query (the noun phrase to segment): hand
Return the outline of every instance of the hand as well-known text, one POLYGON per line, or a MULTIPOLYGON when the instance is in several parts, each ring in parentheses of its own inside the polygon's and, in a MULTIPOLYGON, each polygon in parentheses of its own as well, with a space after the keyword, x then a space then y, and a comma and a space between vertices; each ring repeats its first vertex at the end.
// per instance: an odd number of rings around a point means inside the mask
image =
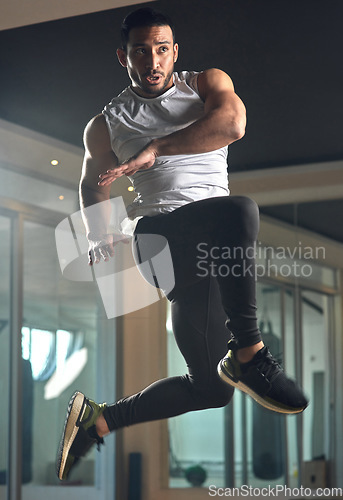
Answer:
POLYGON ((129 240, 119 236, 114 239, 113 234, 95 235, 88 233, 87 238, 89 243, 88 254, 88 264, 91 265, 99 263, 102 258, 105 262, 109 260, 109 258, 114 256, 114 246, 120 242, 118 241, 122 241, 125 243, 129 243, 129 240))
POLYGON ((97 183, 101 186, 106 186, 111 184, 115 180, 123 175, 132 175, 139 170, 147 169, 153 166, 158 155, 151 142, 147 147, 124 163, 113 169, 107 170, 107 172, 103 173, 99 176, 101 180, 97 183))

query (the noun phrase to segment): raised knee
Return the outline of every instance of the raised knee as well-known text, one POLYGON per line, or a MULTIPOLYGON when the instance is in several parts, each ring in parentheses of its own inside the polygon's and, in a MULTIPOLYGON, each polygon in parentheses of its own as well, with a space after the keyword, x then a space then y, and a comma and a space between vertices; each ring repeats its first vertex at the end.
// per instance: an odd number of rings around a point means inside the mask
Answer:
POLYGON ((224 386, 222 387, 218 387, 218 389, 208 388, 204 390, 198 392, 198 398, 201 398, 203 408, 216 408, 225 407, 231 400, 233 395, 234 389, 229 386, 224 386))
POLYGON ((238 213, 239 211, 242 218, 243 219, 254 219, 259 218, 259 209, 257 203, 252 199, 248 197, 244 196, 237 196, 236 199, 238 213))
POLYGON ((221 395, 214 398, 212 402, 211 400, 211 406, 208 407, 212 408, 219 408, 227 406, 227 404, 231 401, 233 394, 233 389, 229 394, 221 395))
POLYGON ((244 196, 238 196, 232 198, 234 210, 231 213, 231 217, 234 216, 237 230, 242 237, 247 236, 253 239, 256 239, 259 227, 259 209, 257 203, 252 199, 248 197, 244 196))

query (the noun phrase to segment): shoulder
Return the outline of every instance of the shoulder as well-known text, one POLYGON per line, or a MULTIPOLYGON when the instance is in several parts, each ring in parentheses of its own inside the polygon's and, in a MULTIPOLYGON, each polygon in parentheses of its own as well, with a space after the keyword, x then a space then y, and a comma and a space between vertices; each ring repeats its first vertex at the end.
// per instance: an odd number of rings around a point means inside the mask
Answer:
POLYGON ((84 135, 84 141, 85 149, 92 153, 100 153, 111 149, 111 143, 108 129, 107 125, 106 120, 103 114, 99 114, 92 118, 88 123, 85 128, 84 135))
POLYGON ((200 73, 196 71, 182 71, 180 72, 176 72, 173 74, 174 80, 174 82, 176 86, 181 84, 181 85, 185 83, 189 86, 192 87, 196 87, 197 85, 197 80, 198 76, 200 73))
POLYGON ((130 91, 130 87, 126 87, 120 94, 115 97, 107 104, 105 106, 102 113, 108 116, 114 115, 113 114, 117 108, 123 105, 124 105, 134 97, 134 93, 130 91))
POLYGON ((200 96, 205 100, 209 92, 216 92, 230 91, 234 92, 234 86, 232 80, 228 74, 221 70, 216 68, 213 68, 202 71, 198 76, 198 87, 200 96))

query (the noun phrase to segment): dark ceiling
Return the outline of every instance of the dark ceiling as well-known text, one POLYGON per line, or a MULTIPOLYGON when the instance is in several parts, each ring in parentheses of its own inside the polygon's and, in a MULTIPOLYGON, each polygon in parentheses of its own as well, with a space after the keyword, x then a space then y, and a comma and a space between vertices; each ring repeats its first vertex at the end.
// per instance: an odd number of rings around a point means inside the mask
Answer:
MULTIPOLYGON (((343 121, 343 68, 342 64, 343 42, 343 0, 210 0, 161 0, 147 4, 166 12, 174 19, 181 54, 175 70, 199 70, 211 67, 218 67, 228 72, 234 81, 237 92, 246 104, 248 116, 247 136, 230 148, 230 170, 236 171, 343 159, 342 125, 343 121)), ((81 146, 83 128, 91 117, 100 112, 106 103, 129 83, 125 71, 116 60, 115 50, 119 43, 119 29, 122 18, 134 8, 130 7, 59 20, 0 32, 0 117, 76 145, 81 146)), ((329 232, 328 236, 343 242, 343 235, 329 232)), ((343 212, 343 203, 337 201, 335 208, 343 212)))

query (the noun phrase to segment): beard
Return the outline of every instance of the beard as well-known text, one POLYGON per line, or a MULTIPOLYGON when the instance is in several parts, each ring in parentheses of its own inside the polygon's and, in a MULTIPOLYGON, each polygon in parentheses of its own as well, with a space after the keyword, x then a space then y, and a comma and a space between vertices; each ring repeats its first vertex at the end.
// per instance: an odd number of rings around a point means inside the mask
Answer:
MULTIPOLYGON (((143 91, 143 92, 152 96, 156 96, 161 95, 169 84, 173 75, 174 69, 174 65, 169 73, 165 76, 163 81, 161 85, 152 86, 144 84, 140 78, 137 74, 131 74, 131 79, 135 82, 139 89, 143 91)), ((142 76, 145 77, 151 74, 161 75, 163 77, 165 73, 156 71, 155 73, 147 73, 142 76)))

